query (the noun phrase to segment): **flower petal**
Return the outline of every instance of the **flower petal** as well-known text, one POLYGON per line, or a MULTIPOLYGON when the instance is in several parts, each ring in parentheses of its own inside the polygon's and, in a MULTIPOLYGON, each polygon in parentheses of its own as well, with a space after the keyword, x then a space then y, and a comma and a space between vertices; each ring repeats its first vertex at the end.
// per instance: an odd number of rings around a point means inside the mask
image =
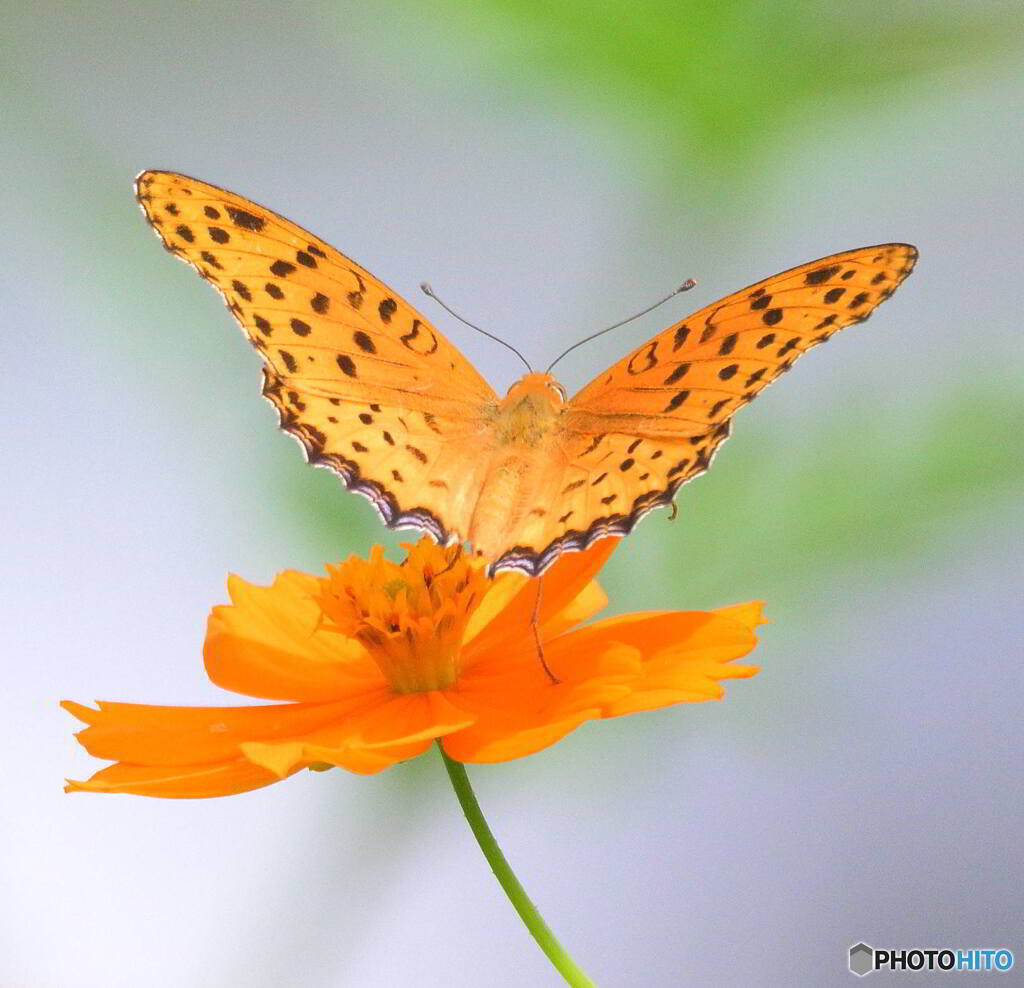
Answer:
POLYGON ((353 718, 349 725, 354 745, 367 748, 383 747, 432 739, 463 728, 476 721, 476 716, 451 701, 446 693, 439 690, 394 696, 389 703, 374 707, 353 718))
POLYGON ((362 773, 376 772, 396 762, 422 753, 435 738, 471 725, 477 717, 451 701, 440 691, 398 695, 331 726, 280 742, 253 742, 242 744, 241 749, 247 758, 276 773, 291 771, 297 764, 320 761, 362 773))
POLYGON ((413 744, 374 748, 340 747, 308 741, 277 743, 253 742, 241 745, 243 752, 250 761, 272 772, 278 777, 283 777, 304 765, 319 763, 337 767, 361 774, 375 774, 398 762, 418 756, 429 747, 431 740, 424 740, 413 744))
POLYGON ((201 765, 178 765, 144 766, 118 763, 102 769, 85 782, 67 780, 66 792, 85 791, 111 793, 122 793, 165 798, 197 798, 230 795, 252 790, 279 781, 281 777, 243 758, 224 762, 201 765))
POLYGON ((232 574, 227 584, 233 604, 214 607, 209 618, 204 653, 207 672, 214 684, 235 692, 260 698, 321 702, 377 688, 384 679, 359 643, 321 627, 322 611, 313 596, 321 590, 317 578, 293 570, 279 574, 270 587, 255 586, 232 574))
POLYGON ((466 667, 495 650, 507 648, 510 643, 531 635, 535 610, 540 626, 560 617, 562 611, 571 606, 594 578, 619 542, 619 537, 609 537, 601 540, 583 552, 567 552, 540 578, 525 581, 500 612, 493 617, 485 627, 477 629, 473 640, 464 646, 463 657, 466 667), (538 609, 538 593, 541 601, 538 609))
POLYGON ((471 616, 463 635, 462 642, 464 648, 480 634, 494 619, 498 617, 523 588, 529 579, 525 574, 517 571, 503 571, 496 576, 471 616))
POLYGON ((544 645, 545 658, 555 675, 564 679, 581 679, 591 674, 591 669, 597 658, 605 649, 624 645, 637 649, 642 657, 647 676, 661 662, 679 663, 686 661, 702 660, 713 664, 727 662, 749 652, 756 644, 756 636, 751 628, 727 615, 705 611, 668 611, 625 615, 606 619, 568 633, 544 645))
POLYGON ((442 737, 444 748, 455 759, 471 762, 490 762, 514 759, 537 751, 552 744, 587 720, 603 716, 608 706, 629 696, 632 684, 642 673, 638 650, 621 646, 603 650, 591 668, 589 676, 581 680, 552 683, 534 653, 523 669, 502 670, 499 662, 489 662, 483 675, 468 674, 461 682, 458 703, 477 714, 476 722, 460 731, 442 737))
POLYGON ((562 609, 540 626, 540 633, 543 641, 547 641, 558 636, 589 619, 604 608, 608 602, 608 597, 597 580, 591 580, 576 597, 562 609))
POLYGON ((536 752, 555 743, 586 721, 602 715, 599 707, 580 711, 570 717, 554 722, 547 722, 510 732, 492 731, 481 725, 443 737, 440 742, 449 756, 457 761, 472 763, 492 763, 513 760, 536 752))
MULTIPOLYGON (((60 705, 90 726, 76 734, 81 744, 96 757, 138 764, 175 766, 214 762, 238 756, 238 744, 243 741, 264 740, 302 735, 347 716, 375 701, 372 697, 362 696, 327 704, 294 704, 229 707, 185 707, 99 702, 97 711, 69 700, 60 705)), ((388 695, 381 690, 375 699, 378 704, 388 695)))
POLYGON ((714 613, 733 619, 753 630, 761 624, 770 623, 763 617, 764 601, 751 601, 749 602, 714 609, 714 613))
MULTIPOLYGON (((646 616, 638 615, 598 623, 580 632, 565 636, 559 641, 581 646, 584 632, 595 632, 595 637, 606 636, 609 640, 602 646, 597 640, 588 644, 596 650, 611 647, 633 646, 642 657, 642 673, 633 684, 629 694, 605 705, 604 716, 612 717, 679 703, 721 698, 725 694, 718 680, 751 677, 759 671, 758 667, 732 664, 732 660, 747 654, 756 644, 757 639, 752 627, 722 613, 710 612, 672 612, 646 616)), ((753 609, 738 612, 742 618, 754 619, 753 609)))

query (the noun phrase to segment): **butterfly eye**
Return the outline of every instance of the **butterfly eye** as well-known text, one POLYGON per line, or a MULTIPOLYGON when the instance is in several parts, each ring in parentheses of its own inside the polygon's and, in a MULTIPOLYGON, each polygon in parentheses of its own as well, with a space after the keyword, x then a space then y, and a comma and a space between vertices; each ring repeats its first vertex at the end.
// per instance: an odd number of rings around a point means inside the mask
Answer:
POLYGON ((567 392, 563 385, 555 380, 547 382, 549 388, 555 392, 560 398, 564 402, 568 400, 567 392))

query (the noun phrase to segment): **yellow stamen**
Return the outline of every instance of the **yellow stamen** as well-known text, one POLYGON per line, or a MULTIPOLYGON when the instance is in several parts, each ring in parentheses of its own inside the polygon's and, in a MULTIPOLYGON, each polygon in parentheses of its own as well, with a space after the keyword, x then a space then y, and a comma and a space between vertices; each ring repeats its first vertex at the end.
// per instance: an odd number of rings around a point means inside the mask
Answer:
POLYGON ((368 561, 353 556, 337 567, 328 567, 328 577, 321 580, 321 592, 317 599, 329 626, 363 644, 397 694, 449 688, 458 682, 460 647, 468 620, 482 597, 487 581, 482 567, 469 561, 457 547, 447 549, 425 541, 406 547, 409 556, 399 565, 383 558, 382 547, 375 547, 368 561))

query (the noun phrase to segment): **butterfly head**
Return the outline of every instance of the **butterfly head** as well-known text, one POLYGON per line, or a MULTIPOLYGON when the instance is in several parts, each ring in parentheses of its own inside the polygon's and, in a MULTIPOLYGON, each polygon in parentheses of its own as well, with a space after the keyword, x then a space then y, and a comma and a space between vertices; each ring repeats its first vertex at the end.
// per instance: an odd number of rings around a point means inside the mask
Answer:
POLYGON ((551 373, 529 372, 512 385, 507 392, 505 400, 505 405, 516 405, 526 400, 532 403, 546 402, 556 407, 563 405, 567 400, 567 393, 562 384, 551 373))

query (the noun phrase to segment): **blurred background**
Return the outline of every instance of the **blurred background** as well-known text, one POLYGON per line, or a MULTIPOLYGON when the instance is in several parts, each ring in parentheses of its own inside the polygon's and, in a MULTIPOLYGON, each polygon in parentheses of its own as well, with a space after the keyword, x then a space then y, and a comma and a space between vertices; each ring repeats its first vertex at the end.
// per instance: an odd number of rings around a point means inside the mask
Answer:
POLYGON ((470 770, 484 809, 511 862, 558 935, 601 986, 845 984, 849 944, 1021 948, 1021 541, 1024 422, 1020 312, 1024 80, 1020 5, 979 0, 829 4, 807 0, 622 0, 177 3, 135 2, 2 4, 0 151, 5 345, 2 596, 7 793, 0 816, 0 984, 7 986, 509 986, 559 983, 494 882, 464 823, 435 753, 375 777, 308 773, 248 795, 204 802, 62 795, 61 782, 101 767, 78 748, 60 698, 211 704, 235 701, 205 680, 200 651, 207 610, 224 599, 227 571, 262 583, 287 566, 311 571, 394 536, 328 472, 311 470, 259 395, 258 363, 214 293, 161 249, 133 202, 131 180, 142 168, 178 169, 261 201, 336 244, 426 311, 502 392, 520 372, 506 351, 455 323, 417 292, 424 278, 451 304, 543 365, 572 341, 646 305, 689 276, 696 291, 576 352, 558 367, 571 392, 670 321, 756 279, 833 251, 896 239, 920 246, 918 271, 872 320, 817 350, 741 416, 711 472, 683 490, 675 523, 658 511, 622 545, 604 574, 612 611, 767 601, 757 679, 728 684, 728 699, 589 725, 536 758, 470 770))

